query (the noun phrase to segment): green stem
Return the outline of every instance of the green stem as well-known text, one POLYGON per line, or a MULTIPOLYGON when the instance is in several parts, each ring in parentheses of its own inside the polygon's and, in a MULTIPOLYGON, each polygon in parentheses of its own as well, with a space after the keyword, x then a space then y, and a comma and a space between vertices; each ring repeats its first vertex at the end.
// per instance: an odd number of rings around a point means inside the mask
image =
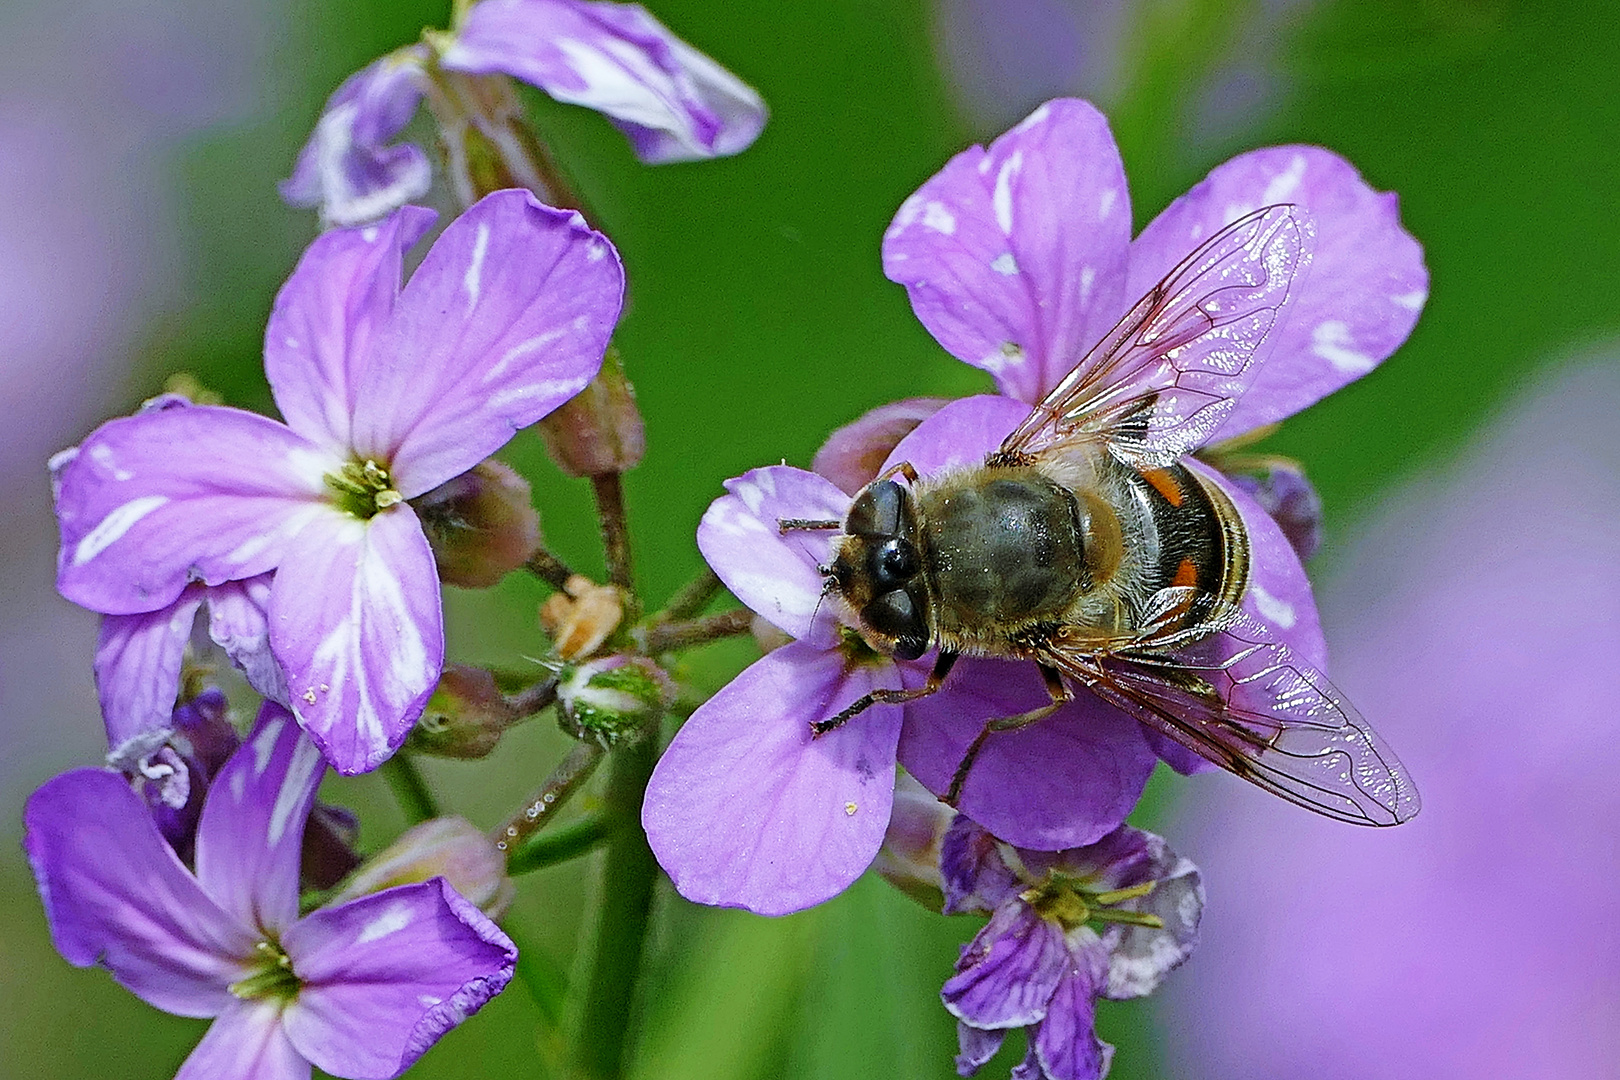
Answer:
POLYGON ((382 765, 381 771, 409 824, 416 824, 439 816, 439 811, 435 797, 414 761, 404 751, 396 753, 382 765))
MULTIPOLYGON (((603 871, 601 900, 590 973, 573 1042, 576 1075, 592 1080, 617 1080, 623 1075, 632 1006, 642 964, 658 868, 642 830, 633 826, 620 830, 609 845, 603 871)), ((608 813, 622 819, 637 820, 643 795, 657 757, 657 741, 650 738, 614 753, 606 797, 608 813)))
POLYGON ((527 873, 571 859, 591 851, 615 832, 614 823, 606 814, 595 814, 556 828, 552 831, 536 834, 521 846, 514 849, 507 858, 507 874, 512 875, 527 873))

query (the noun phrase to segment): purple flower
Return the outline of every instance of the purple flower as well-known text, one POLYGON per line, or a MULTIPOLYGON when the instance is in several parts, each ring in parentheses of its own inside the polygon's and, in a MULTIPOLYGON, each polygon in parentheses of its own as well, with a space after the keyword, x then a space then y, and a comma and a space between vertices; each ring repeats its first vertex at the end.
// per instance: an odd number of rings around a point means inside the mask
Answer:
POLYGON ((767 110, 755 92, 717 64, 679 39, 639 5, 571 0, 481 0, 452 33, 428 35, 429 45, 411 45, 376 61, 351 77, 333 94, 281 194, 293 205, 321 207, 328 222, 353 225, 377 218, 427 191, 430 178, 427 160, 418 146, 390 143, 410 121, 427 86, 429 65, 469 74, 505 73, 537 87, 559 101, 586 106, 606 114, 627 135, 639 159, 652 164, 733 155, 751 144, 763 128, 767 110))
POLYGON ((970 1077, 996 1053, 1007 1030, 1023 1026, 1028 1032, 1028 1054, 1013 1073, 1015 1080, 1098 1080, 1107 1073, 1114 1048, 1095 1037, 1095 1001, 1100 997, 1118 1000, 1148 995, 1194 949, 1205 897, 1198 869, 1153 834, 1123 826, 1093 845, 1057 852, 1018 850, 1001 843, 965 816, 958 816, 944 836, 940 864, 948 912, 988 912, 991 920, 964 949, 940 996, 959 1022, 958 1073, 970 1077))
POLYGON ((298 918, 298 864, 304 825, 323 771, 319 753, 282 707, 266 704, 254 734, 229 761, 205 801, 198 833, 195 874, 175 856, 121 776, 89 768, 61 775, 37 790, 27 804, 25 847, 39 884, 55 946, 75 966, 101 965, 148 1004, 178 1015, 216 1019, 179 1072, 179 1078, 242 1076, 262 1080, 308 1078, 313 1065, 342 1078, 396 1077, 446 1032, 500 991, 513 974, 517 950, 497 927, 440 879, 393 888, 298 918))
MULTIPOLYGON (((622 272, 612 246, 574 214, 548 209, 523 192, 505 191, 485 198, 447 228, 403 290, 399 286, 403 255, 434 219, 431 212, 409 207, 371 228, 329 232, 312 245, 279 295, 267 329, 265 369, 286 424, 235 409, 177 404, 105 424, 58 462, 59 589, 70 600, 108 615, 139 615, 169 609, 195 581, 214 587, 275 571, 267 599, 270 647, 283 672, 291 709, 333 765, 346 774, 374 768, 399 746, 432 690, 443 659, 442 614, 433 554, 409 501, 472 467, 587 384, 600 363, 622 299, 622 272)), ((179 639, 159 634, 166 649, 179 639)))

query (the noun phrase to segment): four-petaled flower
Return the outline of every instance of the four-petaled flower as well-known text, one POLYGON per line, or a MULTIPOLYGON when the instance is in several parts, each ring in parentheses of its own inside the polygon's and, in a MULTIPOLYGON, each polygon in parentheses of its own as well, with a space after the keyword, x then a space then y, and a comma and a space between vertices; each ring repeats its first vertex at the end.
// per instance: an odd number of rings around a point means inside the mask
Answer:
POLYGON ((576 0, 480 0, 454 30, 384 56, 349 78, 333 93, 281 194, 293 205, 321 207, 325 220, 340 225, 366 223, 426 193, 432 175, 426 155, 413 143, 390 144, 410 122, 423 95, 430 66, 473 75, 503 73, 535 86, 559 101, 586 106, 606 114, 626 134, 639 158, 651 164, 738 154, 755 140, 765 124, 766 108, 757 94, 725 69, 675 36, 640 5, 576 0))
POLYGON ((1026 1027, 1029 1045, 1025 1060, 1013 1070, 1014 1080, 1098 1080, 1107 1073, 1114 1048, 1098 1040, 1094 1030, 1095 1002, 1101 997, 1117 1000, 1147 995, 1194 950, 1205 897, 1198 869, 1154 835, 1124 825, 1093 845, 1057 852, 1022 851, 1001 843, 965 816, 957 816, 945 834, 939 859, 947 913, 981 911, 992 918, 964 949, 940 996, 959 1022, 958 1073, 970 1077, 997 1052, 1008 1029, 1026 1027))
POLYGON ((517 949, 493 923, 440 879, 384 890, 298 917, 300 844, 323 770, 320 754, 281 706, 265 704, 256 729, 209 787, 197 835, 194 873, 173 852, 122 777, 106 770, 81 769, 50 780, 28 800, 24 844, 40 886, 54 943, 65 958, 79 967, 100 963, 138 997, 167 1012, 216 1020, 177 1074, 181 1080, 234 1076, 263 1080, 308 1080, 312 1064, 338 1077, 396 1077, 445 1033, 501 991, 513 973, 517 949))
POLYGON ((57 586, 72 601, 109 615, 137 615, 169 608, 195 580, 212 587, 273 572, 267 600, 269 646, 285 676, 288 704, 330 762, 345 774, 374 768, 399 746, 431 693, 443 660, 442 613, 434 556, 409 501, 472 467, 583 388, 598 370, 622 301, 622 271, 612 246, 574 213, 551 210, 521 191, 503 191, 481 200, 447 228, 402 290, 402 256, 434 220, 431 211, 407 207, 372 228, 331 231, 312 244, 277 299, 266 335, 266 373, 286 424, 240 410, 178 403, 107 423, 55 463, 61 542, 57 586))

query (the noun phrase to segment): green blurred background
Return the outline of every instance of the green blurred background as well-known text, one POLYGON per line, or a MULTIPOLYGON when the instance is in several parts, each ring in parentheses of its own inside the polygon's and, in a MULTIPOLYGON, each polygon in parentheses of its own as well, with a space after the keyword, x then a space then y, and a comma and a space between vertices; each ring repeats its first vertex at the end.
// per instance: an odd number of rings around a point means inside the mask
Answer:
MULTIPOLYGON (((650 6, 665 23, 760 89, 773 114, 757 146, 730 160, 646 169, 600 117, 531 96, 530 109, 624 256, 632 299, 618 336, 647 421, 650 453, 626 484, 644 592, 655 604, 700 568, 691 533, 724 478, 775 460, 804 466, 829 429, 896 397, 972 393, 988 383, 938 350, 878 266, 879 237, 901 200, 955 152, 1055 92, 1090 90, 1110 114, 1125 156, 1139 226, 1215 164, 1239 150, 1281 141, 1318 142, 1350 157, 1374 186, 1400 193, 1404 222, 1427 249, 1433 296, 1410 343, 1377 372, 1288 424, 1273 445, 1306 461, 1327 505, 1329 541, 1314 570, 1331 574, 1339 537, 1396 482, 1440 467, 1483 421, 1557 359, 1620 329, 1620 6, 1609 0, 1365 0, 1307 4, 1163 0, 1064 7, 1087 36, 1084 64, 1008 68, 1002 94, 964 91, 940 57, 972 54, 997 5, 886 0, 822 0, 814 4, 662 0, 650 6)), ((36 426, 66 446, 101 415, 124 411, 183 368, 235 405, 268 408, 258 346, 272 297, 317 224, 274 194, 327 94, 348 72, 447 18, 447 3, 421 0, 233 1, 222 8, 158 0, 65 7, 8 0, 0 127, 25 121, 38 78, 70 97, 77 78, 110 101, 159 89, 174 102, 113 117, 81 138, 25 141, 41 175, 74 188, 83 175, 109 177, 76 196, 91 221, 107 197, 135 209, 88 235, 114 246, 139 227, 150 255, 114 269, 144 283, 128 304, 68 280, 50 295, 75 318, 111 320, 51 421, 30 383, 10 383, 16 440, 36 426), (100 48, 137 73, 120 84, 89 68, 100 48)), ((948 1078, 956 1039, 936 992, 975 922, 930 915, 873 879, 818 909, 780 920, 694 908, 665 891, 660 900, 635 1075, 650 1078, 948 1078)), ((0 1072, 15 1077, 170 1077, 203 1028, 143 1006, 99 971, 74 971, 54 955, 16 840, 26 791, 60 769, 93 762, 100 730, 89 689, 92 622, 51 593, 43 473, 36 458, 8 462, 4 489, 19 508, 5 535, 7 621, 0 725, 17 747, 1 771, 0 1072)), ((519 984, 446 1039, 411 1074, 425 1077, 548 1076, 538 1012, 519 984)), ((543 721, 526 726, 484 765, 426 763, 447 804, 484 826, 500 820, 564 750, 543 721)), ((485 594, 453 593, 448 602, 452 657, 515 666, 544 649, 533 618, 541 588, 518 580, 485 594)), ((567 971, 584 928, 593 864, 585 860, 527 877, 508 921, 514 936, 567 971)), ((550 547, 587 573, 601 568, 587 488, 557 475, 532 436, 520 436, 503 455, 534 480, 550 547)), ((1159 1076, 1151 1004, 1103 1005, 1101 1034, 1121 1046, 1113 1076, 1159 1076)), ((325 795, 362 811, 366 847, 385 844, 403 823, 379 780, 330 781, 325 795)), ((692 678, 715 685, 749 660, 751 646, 733 642, 692 657, 692 678)), ((32 188, 0 178, 4 229, 28 221, 32 188)), ((14 247, 13 279, 51 258, 50 245, 14 247)), ((1139 818, 1163 821, 1170 784, 1157 777, 1139 818)), ((1005 1052, 983 1075, 1002 1076, 1016 1058, 1005 1052)), ((8 369, 46 354, 7 350, 8 369)))

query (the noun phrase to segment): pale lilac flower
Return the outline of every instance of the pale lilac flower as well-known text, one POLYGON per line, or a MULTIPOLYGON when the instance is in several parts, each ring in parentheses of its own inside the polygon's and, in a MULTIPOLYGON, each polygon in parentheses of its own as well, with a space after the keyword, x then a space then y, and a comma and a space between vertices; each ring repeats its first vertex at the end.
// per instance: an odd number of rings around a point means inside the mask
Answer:
POLYGON ((1168 1075, 1189 1080, 1427 1080, 1620 1077, 1620 710, 1616 690, 1620 619, 1620 352, 1613 344, 1582 369, 1541 377, 1545 388, 1487 426, 1487 437, 1456 466, 1413 483, 1378 512, 1336 561, 1340 569, 1323 587, 1324 617, 1335 632, 1335 676, 1425 779, 1425 812, 1389 834, 1336 829, 1310 815, 1269 815, 1241 785, 1214 787, 1182 803, 1181 828, 1223 897, 1206 925, 1206 951, 1176 987, 1163 1016, 1176 1033, 1168 1075))
POLYGON ((107 615, 137 615, 169 609, 192 583, 248 582, 274 569, 268 597, 269 641, 296 716, 335 767, 348 774, 374 768, 399 746, 432 690, 444 656, 439 587, 431 549, 409 501, 472 467, 590 382, 601 362, 622 298, 622 272, 612 246, 574 214, 545 208, 523 191, 505 191, 485 198, 447 228, 401 291, 402 254, 433 221, 431 212, 409 207, 372 228, 329 232, 312 245, 279 295, 266 334, 266 374, 287 424, 231 408, 181 405, 108 422, 56 463, 61 534, 58 587, 70 600, 107 615))
POLYGON ((980 911, 992 918, 964 949, 940 996, 959 1022, 958 1074, 971 1077, 997 1052, 1008 1029, 1027 1029, 1027 1057, 1013 1072, 1014 1080, 1100 1080, 1108 1071, 1114 1048, 1098 1040, 1094 1029, 1095 1001, 1131 999, 1151 993, 1194 949, 1205 897, 1198 869, 1153 834, 1123 826, 1093 845, 1059 852, 1027 851, 1004 845, 965 816, 958 816, 943 838, 940 865, 948 913, 980 911))
POLYGON ((507 74, 539 88, 557 100, 604 112, 627 136, 640 160, 649 163, 677 162, 736 154, 751 144, 763 128, 767 110, 757 94, 728 71, 675 36, 640 5, 576 0, 481 0, 455 29, 381 58, 351 77, 333 94, 281 194, 296 206, 320 206, 328 222, 353 225, 379 217, 425 192, 430 179, 428 163, 418 146, 391 143, 410 121, 424 93, 430 65, 468 74, 507 74))
POLYGON ((255 731, 211 786, 198 831, 195 874, 176 857, 120 775, 88 768, 58 776, 33 794, 25 811, 25 840, 57 950, 81 968, 100 963, 144 1002, 178 1015, 216 1019, 177 1075, 183 1080, 232 1075, 260 1080, 305 1080, 314 1066, 341 1078, 397 1077, 442 1035, 500 992, 513 973, 517 949, 497 927, 440 879, 394 888, 298 917, 298 864, 304 825, 323 771, 320 754, 281 707, 267 703, 255 731))

